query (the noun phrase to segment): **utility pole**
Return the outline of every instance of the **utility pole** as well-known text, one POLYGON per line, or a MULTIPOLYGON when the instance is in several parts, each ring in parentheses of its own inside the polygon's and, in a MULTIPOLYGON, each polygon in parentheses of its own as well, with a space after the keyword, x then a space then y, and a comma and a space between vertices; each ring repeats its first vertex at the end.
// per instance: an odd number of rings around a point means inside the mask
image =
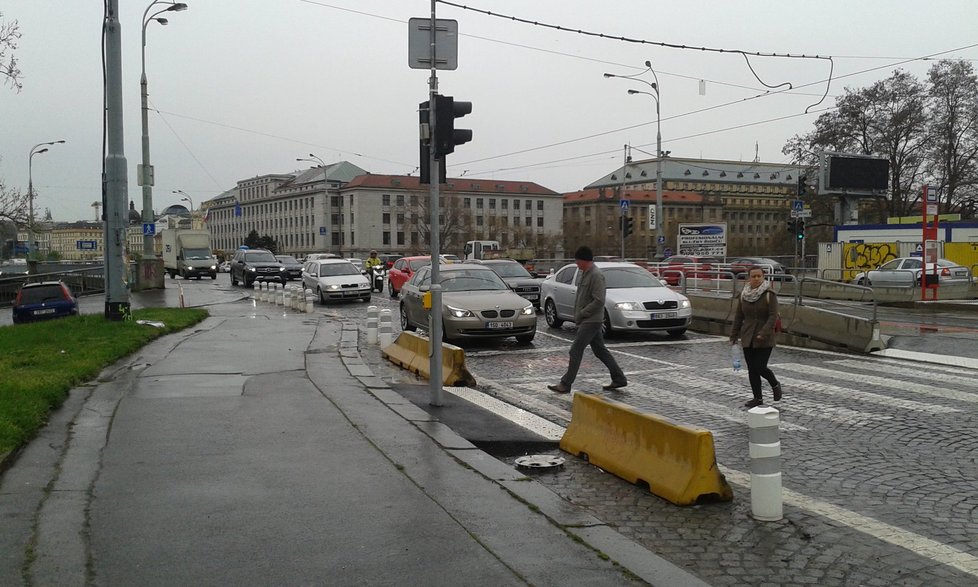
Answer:
POLYGON ((104 233, 105 254, 104 258, 105 300, 105 319, 119 321, 131 317, 131 313, 124 255, 128 217, 126 204, 128 191, 127 176, 127 163, 124 153, 124 139, 123 126, 121 26, 119 22, 118 0, 108 0, 103 32, 105 63, 105 104, 106 150, 104 163, 103 198, 105 214, 104 233))
POLYGON ((444 121, 439 121, 436 107, 437 101, 438 83, 436 71, 437 60, 436 47, 436 6, 437 0, 430 0, 430 29, 429 33, 430 51, 429 109, 429 121, 431 132, 429 155, 431 180, 429 184, 430 211, 431 277, 430 287, 432 308, 430 314, 431 323, 429 340, 431 351, 429 366, 430 380, 429 405, 442 406, 444 402, 442 359, 443 319, 442 296, 439 267, 440 239, 439 210, 440 178, 439 160, 436 149, 437 126, 444 121))

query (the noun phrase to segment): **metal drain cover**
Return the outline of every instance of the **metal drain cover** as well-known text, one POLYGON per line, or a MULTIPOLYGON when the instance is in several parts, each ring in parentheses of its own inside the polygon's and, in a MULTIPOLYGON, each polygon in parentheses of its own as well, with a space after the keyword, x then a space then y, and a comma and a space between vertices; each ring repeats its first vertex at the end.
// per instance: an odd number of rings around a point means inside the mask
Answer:
POLYGON ((516 459, 515 464, 519 467, 537 469, 543 469, 563 466, 565 459, 564 457, 552 455, 539 454, 537 455, 527 455, 516 459))

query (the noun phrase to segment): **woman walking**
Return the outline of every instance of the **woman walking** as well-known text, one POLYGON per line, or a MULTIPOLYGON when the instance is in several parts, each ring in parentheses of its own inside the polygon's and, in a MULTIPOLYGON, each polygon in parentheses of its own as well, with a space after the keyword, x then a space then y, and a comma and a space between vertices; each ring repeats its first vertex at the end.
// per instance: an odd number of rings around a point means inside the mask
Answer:
POLYGON ((736 344, 739 338, 747 367, 753 398, 744 405, 749 409, 763 404, 761 378, 766 379, 772 387, 774 401, 779 401, 782 396, 782 387, 767 364, 776 342, 775 324, 778 317, 778 303, 777 296, 770 288, 770 283, 765 279, 763 267, 754 266, 749 269, 748 280, 739 298, 730 339, 731 345, 736 344))

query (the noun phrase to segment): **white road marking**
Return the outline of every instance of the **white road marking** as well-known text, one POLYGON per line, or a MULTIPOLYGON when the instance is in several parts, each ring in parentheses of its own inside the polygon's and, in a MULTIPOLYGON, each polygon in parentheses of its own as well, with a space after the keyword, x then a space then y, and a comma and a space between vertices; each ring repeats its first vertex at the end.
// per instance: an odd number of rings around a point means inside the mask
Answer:
MULTIPOLYGON (((885 373, 891 376, 924 378, 930 381, 957 384, 964 386, 974 387, 978 378, 978 373, 970 373, 966 371, 949 369, 943 367, 929 366, 922 368, 918 365, 907 367, 905 361, 901 364, 886 362, 885 373)), ((832 361, 832 364, 848 369, 867 370, 880 372, 880 362, 867 363, 859 360, 832 361)))
POLYGON ((963 357, 927 353, 897 349, 885 349, 874 353, 875 356, 879 356, 893 358, 939 364, 944 365, 951 365, 973 369, 978 369, 978 359, 963 357))
POLYGON ((467 387, 443 387, 445 391, 457 396, 505 418, 550 440, 560 440, 564 432, 564 428, 537 415, 467 387))
POLYGON ((839 370, 792 363, 777 365, 783 369, 790 369, 797 373, 806 373, 823 377, 838 379, 845 379, 852 383, 862 383, 887 387, 900 391, 916 393, 923 395, 971 403, 978 404, 978 393, 952 390, 933 385, 912 382, 871 375, 841 372, 839 370))
MULTIPOLYGON (((962 411, 953 407, 911 400, 906 400, 885 395, 857 390, 850 388, 778 375, 778 379, 787 390, 793 405, 795 398, 799 395, 810 398, 815 398, 819 393, 848 399, 855 400, 908 410, 933 414, 954 413, 962 411), (792 388, 799 391, 792 393, 792 388)), ((775 368, 786 367, 778 370, 779 373, 792 372, 790 365, 771 365, 775 368)))
MULTIPOLYGON (((957 569, 974 577, 978 577, 978 557, 963 551, 904 529, 803 494, 787 488, 782 488, 782 495, 784 503, 802 510, 821 516, 848 528, 877 539, 908 550, 922 557, 957 569)), ((750 474, 720 465, 721 470, 729 482, 750 489, 750 474)), ((562 436, 564 428, 547 421, 547 427, 535 431, 530 424, 525 426, 543 436, 559 430, 562 436)), ((741 414, 740 422, 745 422, 745 417, 741 414)), ((781 426, 785 430, 785 422, 781 426)), ((480 393, 470 389, 475 394, 480 393)))

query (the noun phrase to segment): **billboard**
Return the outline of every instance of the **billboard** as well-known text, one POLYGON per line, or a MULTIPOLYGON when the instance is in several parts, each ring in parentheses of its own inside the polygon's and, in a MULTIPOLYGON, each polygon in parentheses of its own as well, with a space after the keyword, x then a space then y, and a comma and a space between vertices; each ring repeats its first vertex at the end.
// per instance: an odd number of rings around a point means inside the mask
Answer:
POLYGON ((713 223, 711 224, 679 224, 677 239, 677 254, 687 256, 726 257, 727 246, 726 239, 727 223, 713 223))
POLYGON ((887 192, 889 185, 889 163, 888 159, 865 155, 830 152, 825 152, 821 154, 820 171, 819 194, 826 194, 874 195, 887 192))

